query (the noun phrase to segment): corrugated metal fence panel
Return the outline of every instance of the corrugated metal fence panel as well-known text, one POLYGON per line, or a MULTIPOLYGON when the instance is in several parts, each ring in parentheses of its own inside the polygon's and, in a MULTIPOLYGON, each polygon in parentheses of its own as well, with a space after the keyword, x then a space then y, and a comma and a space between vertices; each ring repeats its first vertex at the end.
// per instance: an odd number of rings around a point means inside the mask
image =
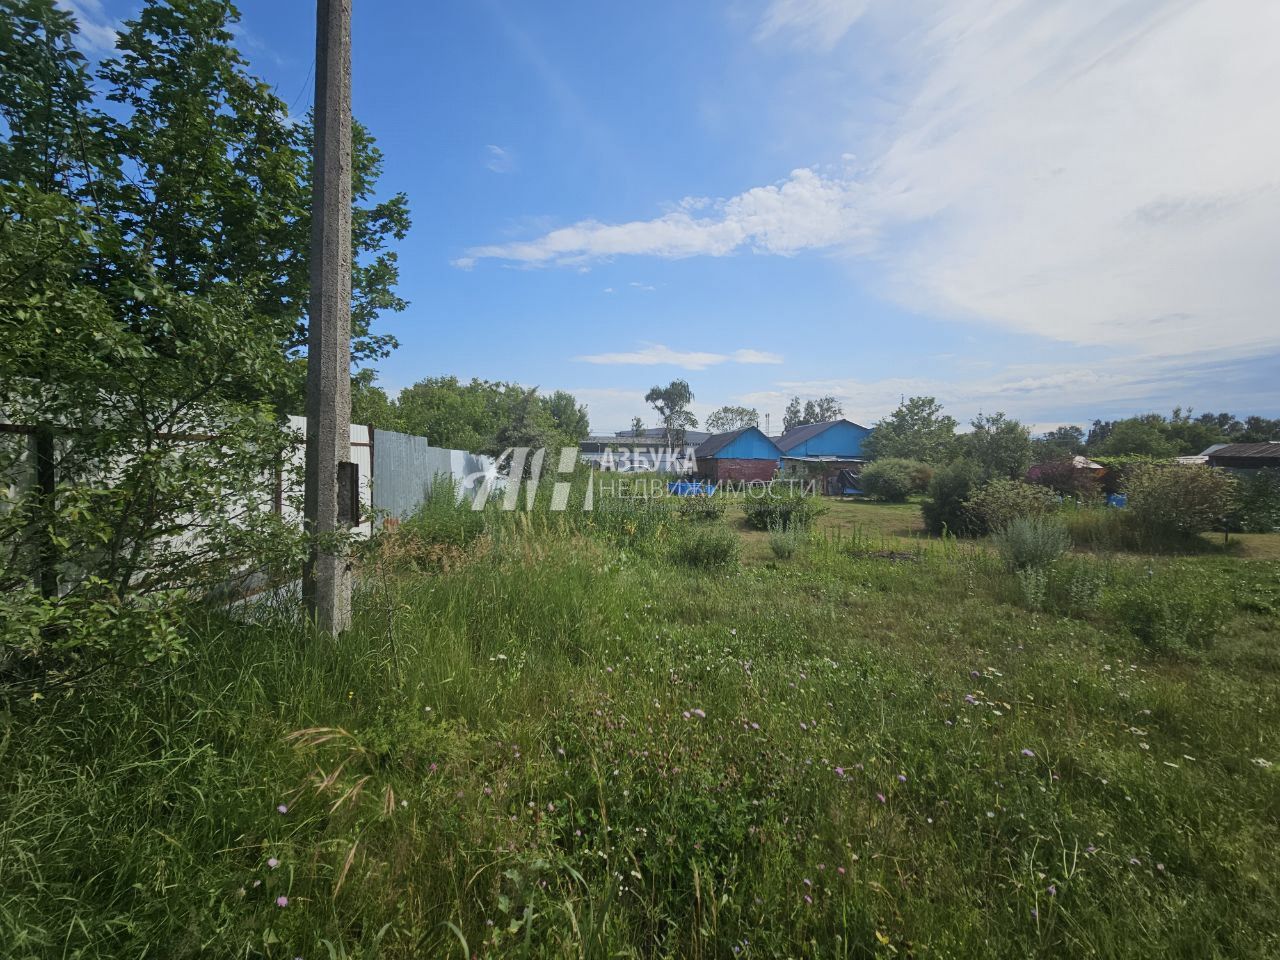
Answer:
POLYGON ((437 474, 453 478, 451 451, 430 446, 425 438, 384 430, 375 430, 374 435, 373 484, 373 508, 394 517, 405 518, 412 515, 423 501, 437 474))
MULTIPOLYGON (((352 424, 350 460, 359 466, 361 503, 364 509, 399 518, 411 516, 420 506, 437 475, 449 476, 455 483, 465 485, 464 493, 473 494, 481 485, 479 476, 494 473, 495 460, 488 456, 430 446, 426 438, 352 424)), ((305 455, 305 447, 298 443, 291 456, 300 482, 284 490, 283 515, 300 524, 301 517, 290 501, 301 502, 302 491, 300 481, 305 455)), ((305 417, 289 417, 289 427, 305 437, 305 417)), ((377 518, 361 524, 359 531, 364 536, 372 535, 377 518)), ((505 478, 497 477, 493 488, 503 489, 505 478)))
POLYGON ((426 484, 430 478, 428 443, 425 438, 384 430, 375 430, 373 503, 374 510, 396 517, 408 517, 423 499, 426 484))

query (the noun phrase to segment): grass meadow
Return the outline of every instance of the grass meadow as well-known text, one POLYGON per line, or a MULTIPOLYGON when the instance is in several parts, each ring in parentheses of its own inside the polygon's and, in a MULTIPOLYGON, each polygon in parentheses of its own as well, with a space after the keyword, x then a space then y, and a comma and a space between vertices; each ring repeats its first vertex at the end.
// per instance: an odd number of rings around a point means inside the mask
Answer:
POLYGON ((703 522, 642 506, 632 515, 565 525, 511 516, 479 529, 466 519, 446 545, 391 538, 364 560, 356 630, 336 642, 308 634, 286 609, 256 608, 251 622, 214 613, 190 625, 192 656, 161 678, 128 676, 8 706, 0 718, 0 952, 7 958, 204 957, 334 958, 507 957, 1259 957, 1280 955, 1280 570, 1274 534, 1192 557, 1073 554, 1045 582, 1024 582, 983 545, 924 539, 915 507, 835 502, 788 560, 773 557, 768 533, 748 530, 735 508, 703 522), (741 556, 702 567, 678 562, 678 544, 700 522, 738 537, 741 556))

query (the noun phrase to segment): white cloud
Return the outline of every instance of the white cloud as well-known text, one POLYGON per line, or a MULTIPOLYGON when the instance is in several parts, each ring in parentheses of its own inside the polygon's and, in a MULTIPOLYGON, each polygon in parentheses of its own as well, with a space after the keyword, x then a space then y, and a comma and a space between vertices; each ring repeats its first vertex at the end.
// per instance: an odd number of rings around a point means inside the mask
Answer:
POLYGON ((486 168, 495 173, 508 173, 515 169, 515 157, 509 150, 497 145, 490 144, 485 146, 484 157, 484 164, 486 168))
POLYGON ((1064 411, 1083 410, 1090 416, 1130 415, 1168 408, 1169 393, 1180 394, 1179 402, 1201 408, 1194 400, 1207 394, 1215 405, 1238 406, 1239 397, 1226 396, 1222 384, 1244 374, 1239 365, 1213 355, 1149 358, 1139 366, 1123 356, 1086 363, 1054 363, 1014 364, 995 371, 951 377, 892 377, 881 379, 832 378, 776 381, 764 389, 738 394, 732 401, 780 412, 793 395, 805 400, 831 395, 840 400, 848 417, 869 426, 896 408, 902 398, 921 395, 934 396, 963 424, 979 412, 1004 411, 1029 423, 1059 425, 1064 411))
POLYGON ((74 15, 79 27, 78 44, 86 50, 100 53, 114 50, 117 38, 117 25, 107 14, 100 0, 57 0, 57 5, 74 15))
POLYGON ((533 240, 477 247, 457 261, 466 267, 488 257, 524 264, 572 264, 625 255, 681 257, 837 249, 875 264, 885 294, 922 312, 1085 345, 1125 346, 1136 357, 1187 355, 1213 348, 1241 357, 1280 347, 1275 304, 1280 303, 1280 127, 1273 120, 1280 89, 1280 4, 1223 0, 1002 0, 773 0, 756 30, 761 52, 798 42, 816 51, 796 68, 820 72, 830 86, 880 83, 868 93, 902 106, 885 122, 830 114, 830 104, 798 105, 796 121, 830 128, 832 157, 856 152, 864 164, 856 176, 800 168, 778 183, 747 190, 727 200, 685 200, 661 217, 611 224, 589 219, 545 233, 533 240), (888 59, 882 69, 864 70, 866 54, 888 59))
POLYGON ((1272 307, 1280 297, 1280 272, 1268 251, 1280 247, 1280 144, 1271 106, 1280 94, 1280 6, 1214 2, 1008 3, 996 14, 987 2, 951 0, 928 28, 925 53, 932 62, 867 178, 868 216, 886 232, 881 252, 892 273, 891 288, 901 299, 932 312, 991 321, 1004 328, 1084 344, 1126 344, 1147 355, 1168 355, 1227 345, 1241 355, 1280 341, 1272 307))
POLYGON ((832 48, 864 14, 871 0, 774 0, 767 9, 757 32, 758 39, 767 40, 778 34, 789 34, 799 41, 811 43, 824 50, 832 48))
POLYGON ((691 351, 678 351, 664 345, 652 344, 635 351, 576 356, 573 360, 600 365, 669 365, 691 370, 702 370, 725 363, 752 364, 782 364, 783 358, 776 354, 750 349, 741 349, 729 354, 691 351))
POLYGON ((702 255, 725 256, 746 248, 763 253, 790 255, 803 250, 854 242, 865 230, 855 208, 856 185, 843 179, 825 177, 811 169, 797 169, 784 181, 746 191, 729 199, 686 198, 673 210, 656 219, 617 224, 586 220, 549 232, 535 240, 482 246, 470 249, 455 265, 472 265, 480 259, 498 259, 526 264, 576 264, 587 260, 626 255, 646 255, 679 258, 702 255))

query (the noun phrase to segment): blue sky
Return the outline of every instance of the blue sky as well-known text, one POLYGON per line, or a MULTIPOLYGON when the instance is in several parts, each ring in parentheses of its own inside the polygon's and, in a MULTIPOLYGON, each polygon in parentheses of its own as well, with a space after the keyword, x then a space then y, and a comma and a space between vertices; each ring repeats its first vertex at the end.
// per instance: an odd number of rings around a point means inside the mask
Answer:
MULTIPOLYGON (((1280 137, 1273 113, 1280 91, 1280 5, 1203 0, 742 0, 638 3, 477 1, 355 2, 354 109, 386 153, 384 188, 408 193, 416 226, 399 248, 407 311, 384 320, 402 348, 380 366, 382 384, 393 390, 430 375, 481 376, 574 391, 589 405, 595 430, 622 429, 635 414, 654 422, 641 397, 649 386, 682 376, 692 384, 700 416, 723 403, 748 403, 779 422, 787 396, 837 395, 851 418, 870 424, 911 393, 933 393, 959 418, 1002 409, 1040 427, 1184 406, 1280 415, 1280 137)), ((312 99, 314 5, 293 0, 245 0, 239 40, 254 68, 299 115, 312 99)), ((109 48, 112 28, 138 8, 133 0, 64 0, 83 20, 86 44, 109 48)))

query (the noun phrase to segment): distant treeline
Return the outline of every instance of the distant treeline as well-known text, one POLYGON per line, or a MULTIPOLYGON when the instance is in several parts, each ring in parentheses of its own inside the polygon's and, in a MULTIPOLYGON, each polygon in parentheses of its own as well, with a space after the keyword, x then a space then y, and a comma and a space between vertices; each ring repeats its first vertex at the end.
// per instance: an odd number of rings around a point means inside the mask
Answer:
POLYGON ((555 448, 575 445, 588 435, 588 410, 571 394, 560 389, 544 396, 537 387, 526 387, 513 383, 475 379, 466 384, 455 377, 429 377, 401 391, 395 399, 375 384, 372 370, 364 370, 354 379, 352 422, 426 437, 435 446, 493 454, 514 446, 555 448))
POLYGON ((1240 418, 1228 413, 1195 415, 1176 407, 1169 416, 1153 413, 1112 421, 1095 420, 1088 431, 1077 425, 1065 425, 1034 437, 1028 427, 1001 412, 975 417, 968 433, 958 433, 958 420, 946 414, 934 397, 915 397, 905 400, 893 413, 877 422, 863 449, 872 458, 897 458, 939 465, 962 459, 976 462, 991 476, 1019 477, 1031 463, 1059 460, 1080 454, 1108 457, 1138 456, 1164 458, 1197 454, 1213 444, 1229 442, 1260 442, 1280 439, 1280 420, 1256 416, 1240 418))

